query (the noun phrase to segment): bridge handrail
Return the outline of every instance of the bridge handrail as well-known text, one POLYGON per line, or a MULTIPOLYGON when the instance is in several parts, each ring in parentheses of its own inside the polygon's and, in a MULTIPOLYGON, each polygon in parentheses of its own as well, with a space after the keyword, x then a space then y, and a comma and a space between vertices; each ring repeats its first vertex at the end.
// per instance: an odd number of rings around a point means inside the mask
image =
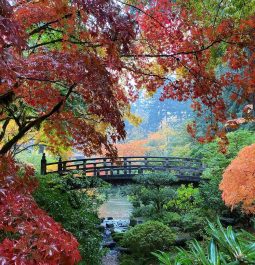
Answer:
MULTIPOLYGON (((171 159, 175 160, 188 161, 194 161, 202 163, 200 159, 194 158, 175 157, 168 157, 150 156, 131 156, 129 157, 118 157, 118 159, 127 159, 125 160, 132 159, 136 159, 140 158, 149 159, 155 158, 153 159, 166 159, 171 160, 171 159)), ((105 160, 114 161, 110 158, 102 158, 98 157, 100 158, 87 158, 81 159, 65 160, 61 161, 62 163, 77 162, 82 162, 91 160, 93 161, 102 160, 103 163, 105 160)), ((47 165, 54 165, 60 163, 58 162, 50 162, 52 163, 47 163, 47 165)), ((116 161, 120 161, 118 160, 113 160, 116 161)), ((156 161, 154 162, 158 162, 160 161, 156 161)), ((133 162, 135 162, 134 160, 133 162)))
POLYGON ((98 157, 78 159, 68 160, 61 161, 61 157, 58 162, 47 163, 45 154, 44 153, 41 162, 41 174, 45 175, 49 173, 57 173, 61 174, 70 171, 78 170, 82 170, 86 174, 91 174, 94 176, 108 175, 109 174, 113 175, 114 172, 119 175, 122 171, 126 174, 133 174, 138 171, 141 172, 149 170, 155 171, 156 170, 172 170, 177 173, 187 174, 187 171, 201 173, 204 169, 202 161, 196 158, 175 157, 169 156, 170 157, 154 156, 138 156, 118 157, 114 160, 108 157, 98 157), (46 167, 56 165, 58 169, 54 169, 48 172, 46 167))

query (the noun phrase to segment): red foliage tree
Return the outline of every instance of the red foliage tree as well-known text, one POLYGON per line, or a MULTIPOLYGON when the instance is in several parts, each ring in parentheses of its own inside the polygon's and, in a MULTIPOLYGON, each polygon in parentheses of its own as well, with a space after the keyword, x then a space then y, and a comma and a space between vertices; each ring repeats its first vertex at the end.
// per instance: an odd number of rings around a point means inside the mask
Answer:
POLYGON ((75 264, 81 259, 78 249, 78 244, 77 240, 50 217, 43 210, 39 209, 32 197, 31 192, 36 188, 37 184, 36 180, 32 177, 34 170, 28 166, 18 164, 9 156, 1 157, 0 164, 0 229, 2 237, 5 237, 0 244, 0 264, 75 264))
MULTIPOLYGON (((223 138, 223 143, 226 143, 225 134, 225 124, 229 118, 226 111, 227 106, 223 96, 224 91, 233 92, 230 99, 239 104, 246 102, 254 105, 254 55, 254 41, 255 23, 254 14, 247 11, 248 6, 253 4, 247 3, 247 6, 238 1, 234 3, 226 1, 206 1, 194 0, 180 1, 168 1, 163 0, 151 2, 145 6, 137 1, 133 1, 138 4, 129 4, 130 8, 136 12, 136 18, 139 24, 142 34, 139 45, 135 47, 133 54, 124 55, 129 58, 136 58, 131 75, 136 79, 137 84, 145 86, 150 90, 155 91, 159 84, 164 88, 161 100, 170 98, 182 101, 190 98, 193 102, 192 106, 200 116, 204 117, 208 127, 205 137, 198 138, 202 142, 211 140, 216 136, 223 138), (243 11, 241 16, 234 16, 235 9, 239 12, 243 11), (224 65, 224 71, 216 72, 224 65), (228 13, 230 9, 233 13, 228 13)), ((196 131, 194 126, 188 127, 193 135, 196 131)))
POLYGON ((129 50, 130 41, 134 36, 133 24, 127 15, 121 14, 120 9, 113 1, 96 0, 90 1, 77 0, 71 2, 58 0, 54 1, 12 1, 2 0, 0 4, 0 52, 1 56, 0 69, 0 174, 0 229, 1 235, 4 239, 0 242, 0 264, 76 264, 80 259, 77 240, 66 231, 43 211, 38 208, 31 194, 37 183, 32 179, 33 171, 28 167, 17 164, 9 154, 18 142, 29 132, 41 129, 51 144, 60 143, 66 146, 74 146, 84 151, 88 155, 100 152, 103 146, 108 154, 115 155, 117 150, 113 147, 112 142, 125 137, 124 124, 122 116, 128 101, 124 91, 118 85, 118 78, 121 67, 120 52, 129 50), (96 130, 96 125, 100 122, 109 125, 107 134, 96 130), (10 137, 8 133, 8 128, 14 123, 16 129, 10 137))
POLYGON ((100 153, 103 146, 111 154, 117 153, 111 143, 125 137, 124 124, 122 116, 128 103, 126 95, 119 83, 119 77, 122 70, 122 63, 119 54, 128 51, 135 34, 133 23, 128 15, 121 14, 119 6, 112 1, 97 0, 89 1, 75 0, 70 4, 65 1, 41 1, 33 2, 13 1, 11 6, 7 0, 3 0, 1 3, 0 38, 1 68, 0 101, 2 130, 0 136, 2 143, 0 150, 0 154, 5 154, 28 132, 41 127, 50 142, 56 142, 56 134, 64 146, 73 146, 82 150, 86 154, 100 153), (6 129, 12 120, 17 126, 17 132, 12 138, 5 141, 6 129), (106 135, 94 128, 100 121, 108 125, 108 131, 106 135))
POLYGON ((227 206, 234 208, 240 205, 244 212, 249 213, 255 213, 255 207, 254 203, 255 199, 255 182, 254 178, 255 170, 255 163, 254 159, 255 151, 255 143, 253 145, 246 147, 241 150, 237 156, 226 169, 223 175, 223 178, 220 185, 220 189, 223 191, 222 196, 223 199, 227 206))

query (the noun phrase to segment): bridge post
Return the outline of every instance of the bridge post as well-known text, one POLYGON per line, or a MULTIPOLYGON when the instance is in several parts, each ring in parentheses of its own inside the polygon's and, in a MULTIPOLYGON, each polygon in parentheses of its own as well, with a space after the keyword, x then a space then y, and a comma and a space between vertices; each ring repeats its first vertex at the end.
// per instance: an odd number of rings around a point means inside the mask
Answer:
POLYGON ((141 168, 138 169, 138 174, 143 174, 143 169, 141 168))
POLYGON ((93 166, 94 166, 94 176, 97 176, 97 172, 96 165, 95 162, 93 166))
POLYGON ((127 158, 124 158, 124 175, 127 175, 127 158))
POLYGON ((83 170, 85 173, 85 177, 86 175, 86 160, 87 159, 83 160, 83 170))
POLYGON ((133 162, 129 161, 128 164, 128 171, 131 176, 131 169, 132 171, 131 167, 131 163, 133 162))
POLYGON ((41 161, 41 175, 46 175, 47 173, 46 168, 47 162, 45 153, 43 153, 41 161))
POLYGON ((165 158, 165 165, 164 165, 167 169, 169 166, 169 158, 165 158))
POLYGON ((107 165, 106 160, 106 158, 103 158, 103 163, 105 170, 105 175, 108 175, 108 170, 106 170, 107 165))
POLYGON ((58 163, 58 173, 61 174, 62 172, 62 159, 60 156, 58 163))

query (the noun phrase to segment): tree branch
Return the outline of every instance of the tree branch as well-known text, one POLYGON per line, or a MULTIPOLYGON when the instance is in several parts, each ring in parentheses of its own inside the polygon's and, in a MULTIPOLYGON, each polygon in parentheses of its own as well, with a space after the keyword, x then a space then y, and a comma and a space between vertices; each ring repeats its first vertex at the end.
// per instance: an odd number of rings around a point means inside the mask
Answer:
POLYGON ((80 41, 64 40, 63 38, 60 38, 53 40, 37 44, 33 46, 28 47, 29 50, 34 49, 39 47, 44 46, 51 44, 62 42, 68 42, 74 44, 83 45, 87 45, 88 48, 96 48, 102 46, 101 44, 94 44, 90 42, 80 41))
POLYGON ((66 14, 66 15, 59 19, 46 23, 43 25, 35 29, 28 33, 30 34, 27 35, 32 36, 34 34, 38 33, 43 30, 47 28, 49 25, 54 24, 58 22, 62 19, 68 18, 72 16, 72 14, 66 14))
POLYGON ((55 113, 60 110, 60 109, 64 103, 68 98, 72 92, 76 84, 74 84, 70 86, 65 98, 55 105, 49 113, 43 115, 32 121, 25 126, 21 128, 17 134, 9 141, 5 144, 3 146, 0 151, 0 155, 3 155, 7 153, 12 147, 15 144, 32 128, 39 125, 44 121, 55 113))
POLYGON ((10 121, 10 119, 6 119, 2 127, 2 131, 0 135, 0 141, 4 138, 7 127, 10 121))

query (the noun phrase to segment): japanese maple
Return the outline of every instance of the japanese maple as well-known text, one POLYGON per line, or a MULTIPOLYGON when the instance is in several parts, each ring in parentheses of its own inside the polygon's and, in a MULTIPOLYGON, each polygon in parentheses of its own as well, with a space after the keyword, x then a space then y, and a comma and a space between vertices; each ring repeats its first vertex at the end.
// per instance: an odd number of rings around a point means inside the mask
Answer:
POLYGON ((255 163, 253 158, 255 154, 255 143, 242 149, 237 156, 226 169, 223 175, 223 178, 220 185, 220 189, 222 190, 222 197, 227 206, 234 208, 240 205, 244 212, 249 213, 255 213, 255 207, 254 203, 255 199, 255 185, 254 181, 255 163))
POLYGON ((31 193, 37 186, 37 182, 33 176, 34 172, 32 167, 15 163, 11 156, 1 156, 0 165, 0 227, 1 235, 4 239, 0 244, 0 264, 76 264, 81 258, 78 249, 78 244, 77 240, 50 217, 43 210, 39 209, 32 196, 31 193))
POLYGON ((41 129, 51 145, 61 144, 78 148, 88 155, 100 152, 103 145, 110 155, 115 153, 112 142, 125 137, 123 117, 128 105, 127 94, 120 83, 122 64, 119 54, 128 51, 135 35, 134 24, 129 15, 121 12, 120 6, 111 1, 96 0, 92 1, 83 1, 77 0, 70 3, 63 1, 39 1, 35 2, 13 1, 1 1, 1 47, 0 51, 2 56, 1 65, 1 85, 0 90, 1 126, 2 130, 0 136, 1 143, 0 154, 4 154, 13 148, 22 137, 29 132, 41 129), (15 122, 17 129, 10 139, 6 133, 11 121, 15 122), (96 129, 98 123, 106 124, 104 133, 96 129))
POLYGON ((80 259, 77 240, 37 206, 31 195, 37 184, 32 177, 34 172, 31 168, 17 164, 10 154, 26 135, 40 130, 51 146, 58 145, 73 146, 82 150, 88 155, 100 152, 102 145, 111 156, 117 153, 111 143, 125 136, 123 117, 128 102, 125 92, 119 85, 119 73, 121 68, 120 51, 127 51, 135 34, 133 24, 129 16, 121 13, 120 8, 112 1, 53 1, 9 1, 3 0, 0 4, 0 52, 1 56, 0 69, 0 139, 1 143, 0 148, 0 231, 3 239, 0 243, 0 264, 76 264, 80 259), (105 124, 105 131, 100 131, 97 127, 98 123, 105 124))
MULTIPOLYGON (((254 1, 218 1, 210 0, 205 2, 201 0, 173 1, 161 1, 148 2, 145 6, 138 1, 133 1, 129 6, 135 13, 141 32, 138 45, 133 49, 133 54, 122 55, 130 60, 126 67, 131 70, 131 74, 136 81, 137 85, 144 86, 153 91, 161 84, 164 90, 161 99, 164 100, 169 98, 181 101, 190 99, 193 101, 192 106, 199 116, 203 117, 208 127, 206 135, 198 137, 200 142, 212 140, 216 135, 223 139, 223 143, 227 143, 224 124, 231 118, 227 112, 227 105, 223 96, 224 91, 228 90, 231 100, 239 104, 254 104, 254 22, 254 1)), ((196 137, 196 122, 187 129, 196 137)))

